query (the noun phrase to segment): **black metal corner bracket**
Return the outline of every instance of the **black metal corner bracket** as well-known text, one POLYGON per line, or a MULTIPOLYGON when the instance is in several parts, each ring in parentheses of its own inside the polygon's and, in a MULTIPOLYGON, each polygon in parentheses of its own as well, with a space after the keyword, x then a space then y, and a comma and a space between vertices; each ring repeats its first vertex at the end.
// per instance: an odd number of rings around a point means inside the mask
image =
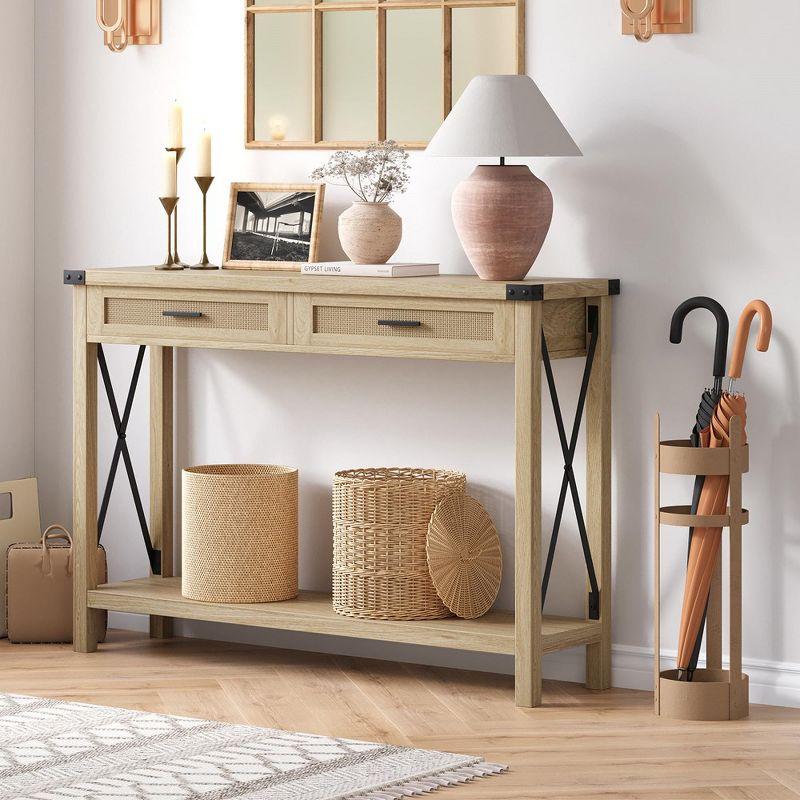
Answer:
POLYGON ((529 284, 506 284, 506 300, 521 301, 542 301, 544 298, 544 285, 540 284, 535 285, 529 284))
POLYGON ((599 336, 599 307, 590 305, 587 310, 587 328, 590 336, 585 365, 570 439, 567 440, 566 432, 545 335, 542 331, 542 357, 564 459, 564 472, 542 581, 542 607, 544 607, 568 489, 573 503, 590 586, 589 603, 589 619, 600 619, 600 593, 573 467, 573 463, 599 336))
POLYGON ((79 270, 64 270, 63 275, 63 281, 64 285, 85 285, 86 280, 85 275, 85 271, 79 270))
POLYGON ((616 296, 620 295, 621 291, 621 283, 620 279, 609 279, 608 284, 608 296, 616 296))
POLYGON ((108 367, 102 345, 98 343, 97 356, 100 370, 117 436, 117 440, 100 508, 98 520, 98 542, 102 534, 120 458, 122 458, 128 478, 152 573, 156 575, 161 574, 161 553, 153 547, 147 522, 127 443, 126 435, 146 348, 143 344, 139 347, 123 414, 120 416, 108 367))

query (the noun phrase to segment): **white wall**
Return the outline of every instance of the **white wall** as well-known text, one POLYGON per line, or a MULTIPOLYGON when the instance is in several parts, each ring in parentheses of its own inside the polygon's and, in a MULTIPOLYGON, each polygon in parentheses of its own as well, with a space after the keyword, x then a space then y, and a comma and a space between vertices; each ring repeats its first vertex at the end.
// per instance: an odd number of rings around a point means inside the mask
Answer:
MULTIPOLYGON (((749 352, 742 387, 749 392, 753 468, 744 492, 752 517, 745 541, 745 656, 760 663, 766 685, 800 659, 794 612, 799 603, 800 519, 794 498, 800 428, 798 358, 798 214, 800 55, 794 37, 800 5, 786 5, 779 24, 754 25, 752 2, 698 0, 695 35, 659 38, 646 46, 620 35, 619 5, 612 0, 531 0, 528 15, 528 67, 584 151, 585 158, 544 160, 533 165, 556 194, 555 221, 535 271, 543 275, 620 277, 624 292, 615 305, 614 639, 617 644, 617 681, 629 685, 649 680, 643 656, 651 645, 651 437, 653 413, 661 408, 669 435, 686 433, 711 366, 712 320, 692 315, 681 348, 667 344, 667 323, 676 304, 692 294, 714 294, 735 318, 746 301, 759 294, 772 303, 776 324, 770 353, 749 352)), ((47 520, 70 519, 70 291, 60 284, 63 267, 154 263, 163 257, 163 212, 155 196, 167 105, 176 96, 184 103, 190 145, 204 124, 215 133, 217 182, 210 197, 212 254, 220 256, 230 180, 302 181, 325 154, 252 152, 243 150, 242 11, 237 2, 170 0, 164 4, 164 46, 114 55, 104 51, 90 10, 77 15, 71 0, 37 0, 37 309, 36 452, 47 520)), ((276 354, 181 352, 178 359, 177 465, 230 460, 259 460, 299 465, 302 478, 302 584, 322 588, 329 581, 329 480, 334 469, 369 464, 447 465, 464 469, 502 531, 510 577, 513 518, 512 367, 276 354)), ((472 164, 415 157, 413 186, 395 206, 406 224, 400 258, 440 259, 446 271, 469 271, 449 219, 449 194, 472 164)), ((106 537, 114 579, 144 575, 146 564, 124 480, 118 481, 106 537)), ((582 609, 583 579, 572 514, 567 513, 555 572, 551 610, 568 613, 582 609)), ((377 655, 424 659, 431 654, 405 648, 194 625, 189 630, 313 648, 330 646, 377 655)), ((665 648, 675 641, 685 542, 678 532, 665 569, 665 590, 675 599, 665 610, 665 648)), ((192 152, 182 175, 182 255, 198 256, 199 196, 191 181, 192 152)), ((546 418, 545 524, 550 523, 562 465, 550 414, 546 418)), ((145 390, 134 412, 130 441, 143 483, 147 480, 145 390)), ((348 202, 345 194, 331 190, 323 233, 323 256, 336 257, 335 219, 348 202)), ((441 653, 441 662, 509 669, 509 660, 441 653)), ((118 347, 111 364, 122 393, 134 353, 118 347)), ((582 364, 560 362, 556 379, 574 396, 582 364)), ((113 442, 108 413, 101 404, 102 465, 108 463, 113 442)), ((550 674, 574 675, 580 658, 560 655, 549 662, 550 674)), ((672 502, 688 502, 689 485, 675 484, 672 502)), ((506 579, 500 601, 511 603, 511 583, 506 579)))
POLYGON ((2 412, 0 454, 0 481, 31 475, 33 471, 34 307, 33 164, 34 141, 34 8, 28 0, 0 0, 0 11, 5 29, 10 32, 0 48, 0 284, 0 340, 3 344, 0 360, 0 408, 2 412))

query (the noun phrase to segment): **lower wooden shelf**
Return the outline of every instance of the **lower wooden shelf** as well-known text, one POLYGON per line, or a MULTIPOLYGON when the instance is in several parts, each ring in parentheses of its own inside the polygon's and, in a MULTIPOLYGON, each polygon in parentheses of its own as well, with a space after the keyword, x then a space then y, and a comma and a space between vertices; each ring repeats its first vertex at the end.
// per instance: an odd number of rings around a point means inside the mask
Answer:
MULTIPOLYGON (((200 620, 409 644, 414 644, 488 653, 514 654, 515 629, 513 612, 494 611, 477 620, 450 619, 422 621, 383 621, 363 620, 340 616, 333 611, 330 594, 303 592, 294 600, 275 603, 245 605, 201 602, 184 598, 181 594, 181 578, 152 577, 104 585, 88 592, 88 604, 90 608, 113 611, 200 620)), ((543 621, 542 634, 543 653, 599 642, 602 628, 598 621, 561 617, 546 616, 543 621)))

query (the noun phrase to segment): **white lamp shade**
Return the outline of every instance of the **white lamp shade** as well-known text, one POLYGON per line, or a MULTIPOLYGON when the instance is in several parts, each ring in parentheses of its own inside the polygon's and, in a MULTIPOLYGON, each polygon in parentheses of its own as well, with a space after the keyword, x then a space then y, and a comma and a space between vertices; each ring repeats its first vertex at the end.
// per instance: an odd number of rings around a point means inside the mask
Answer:
POLYGON ((512 156, 522 157, 545 156, 580 156, 582 153, 533 80, 525 75, 485 75, 473 78, 427 147, 425 153, 435 156, 468 157, 489 157, 512 156))

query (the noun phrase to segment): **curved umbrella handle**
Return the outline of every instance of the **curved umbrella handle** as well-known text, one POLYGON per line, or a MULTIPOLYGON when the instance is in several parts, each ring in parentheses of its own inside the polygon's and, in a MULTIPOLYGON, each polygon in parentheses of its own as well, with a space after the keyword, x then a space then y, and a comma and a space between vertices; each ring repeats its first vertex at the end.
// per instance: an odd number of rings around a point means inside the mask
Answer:
POLYGON ((682 340, 683 326, 686 316, 695 309, 705 309, 711 312, 716 318, 717 326, 713 370, 714 377, 721 380, 725 373, 725 367, 729 329, 729 323, 727 314, 721 304, 712 298, 701 296, 688 299, 679 305, 673 314, 670 326, 670 343, 679 344, 682 340))
POLYGON ((762 300, 753 300, 746 305, 739 319, 736 330, 732 355, 727 376, 733 380, 741 377, 745 353, 752 322, 755 316, 759 316, 760 326, 755 348, 761 352, 767 351, 770 343, 772 328, 772 315, 769 306, 762 300))

